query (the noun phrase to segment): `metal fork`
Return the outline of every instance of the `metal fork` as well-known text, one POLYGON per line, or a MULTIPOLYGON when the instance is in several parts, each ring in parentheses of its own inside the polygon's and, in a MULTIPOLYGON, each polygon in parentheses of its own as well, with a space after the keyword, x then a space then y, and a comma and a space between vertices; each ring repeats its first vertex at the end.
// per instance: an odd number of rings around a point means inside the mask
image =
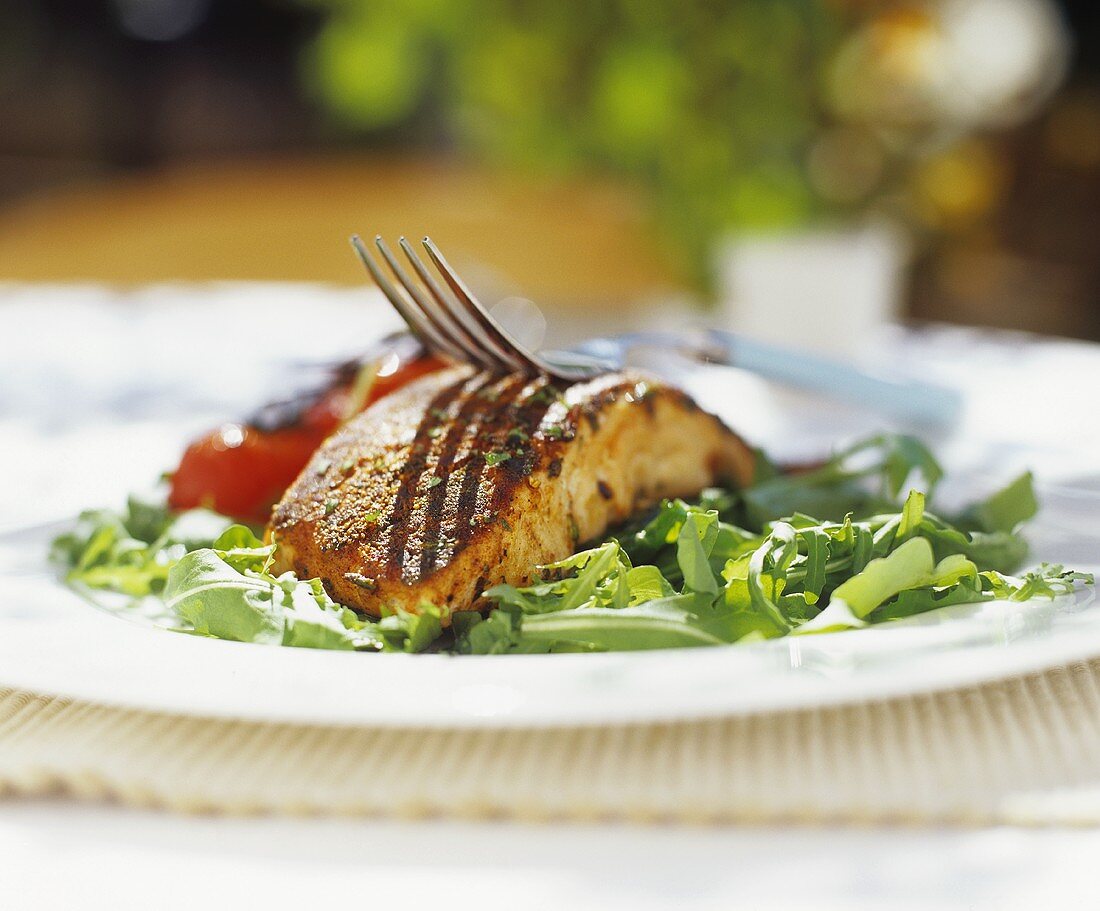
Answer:
POLYGON ((426 236, 422 242, 432 263, 444 281, 442 285, 404 237, 399 238, 399 245, 420 280, 415 281, 379 235, 375 239, 375 245, 397 282, 392 282, 358 235, 351 237, 351 244, 378 286, 412 330, 429 349, 455 360, 470 362, 488 370, 546 375, 552 379, 570 383, 588 379, 615 367, 601 359, 578 355, 565 362, 556 358, 552 361, 520 344, 477 299, 447 261, 436 245, 426 236))
POLYGON ((404 237, 398 242, 421 282, 415 282, 379 236, 374 242, 398 283, 394 284, 357 235, 352 237, 352 245, 382 291, 402 316, 413 332, 432 350, 457 361, 470 362, 489 370, 545 375, 570 384, 630 365, 637 350, 650 349, 700 362, 736 366, 774 382, 845 401, 860 408, 887 414, 909 423, 944 427, 955 423, 963 402, 957 390, 915 380, 872 374, 850 364, 762 342, 717 329, 700 332, 635 332, 608 338, 591 339, 567 351, 534 353, 516 341, 472 294, 428 237, 422 240, 429 257, 444 281, 442 286, 404 237))

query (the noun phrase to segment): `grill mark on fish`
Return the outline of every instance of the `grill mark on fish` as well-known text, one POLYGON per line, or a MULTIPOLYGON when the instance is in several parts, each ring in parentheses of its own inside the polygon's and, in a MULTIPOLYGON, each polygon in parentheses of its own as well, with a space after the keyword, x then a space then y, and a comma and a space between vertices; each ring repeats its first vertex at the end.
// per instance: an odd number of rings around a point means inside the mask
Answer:
MULTIPOLYGON (((485 472, 486 464, 483 454, 475 451, 467 461, 456 503, 454 536, 456 540, 456 550, 464 547, 475 533, 474 521, 477 515, 477 502, 485 472)), ((517 396, 527 384, 527 378, 521 378, 515 392, 517 396)))
MULTIPOLYGON (((523 447, 524 455, 519 458, 510 459, 498 466, 502 480, 495 484, 490 505, 491 512, 495 515, 510 498, 516 486, 533 471, 535 458, 530 437, 534 434, 557 399, 557 390, 549 379, 543 378, 523 401, 513 404, 507 411, 515 425, 521 428, 529 438, 523 447)), ((560 449, 561 443, 549 443, 547 448, 560 449)))
MULTIPOLYGON (((394 505, 388 525, 387 562, 391 567, 401 567, 410 531, 410 525, 416 501, 416 491, 427 464, 427 458, 434 441, 430 432, 435 423, 431 417, 433 409, 444 410, 467 389, 471 378, 464 378, 442 390, 432 398, 429 408, 425 412, 425 418, 417 427, 406 461, 401 470, 400 484, 394 499, 394 505)), ((485 383, 484 377, 475 377, 474 381, 481 380, 481 386, 485 383)))
MULTIPOLYGON (((434 475, 443 478, 444 482, 426 492, 425 523, 421 539, 423 544, 419 557, 419 565, 413 573, 403 568, 402 579, 411 584, 425 577, 434 570, 444 544, 441 528, 449 485, 446 481, 450 474, 461 444, 467 437, 471 427, 481 430, 481 422, 490 409, 491 403, 480 393, 502 381, 501 374, 481 374, 481 381, 467 393, 456 414, 448 420, 447 430, 435 460, 434 475)), ((492 399, 498 403, 508 403, 523 390, 526 381, 523 377, 513 377, 492 399)), ((472 478, 475 498, 481 470, 470 471, 480 459, 468 459, 462 485, 463 494, 472 478)), ((468 524, 473 512, 470 504, 464 504, 461 492, 456 512, 457 525, 468 524)), ((406 567, 415 554, 406 554, 404 563, 406 567)), ((456 547, 459 540, 456 533, 456 547)))

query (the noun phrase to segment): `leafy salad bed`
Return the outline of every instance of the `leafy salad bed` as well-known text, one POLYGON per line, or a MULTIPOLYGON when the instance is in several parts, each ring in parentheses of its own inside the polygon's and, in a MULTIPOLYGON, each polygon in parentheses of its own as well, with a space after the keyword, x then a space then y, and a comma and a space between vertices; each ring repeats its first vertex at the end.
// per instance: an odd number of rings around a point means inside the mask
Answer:
POLYGON ((252 529, 203 509, 173 515, 164 506, 132 498, 125 512, 96 511, 83 514, 73 530, 55 539, 53 553, 74 589, 117 610, 140 612, 178 631, 230 640, 322 649, 419 652, 428 649, 477 654, 603 651, 715 645, 864 627, 954 604, 1000 599, 1054 598, 1093 578, 1046 563, 1020 576, 1014 575, 1028 553, 1019 529, 1037 510, 1030 474, 1025 474, 985 500, 948 519, 927 509, 942 471, 926 448, 910 436, 882 436, 859 442, 816 469, 783 475, 761 456, 754 485, 742 491, 708 490, 695 502, 665 501, 655 512, 565 560, 538 568, 539 583, 521 588, 501 584, 485 593, 493 606, 486 616, 458 611, 444 630, 444 608, 423 603, 416 614, 399 609, 378 621, 365 620, 330 598, 319 580, 271 574, 274 545, 265 545, 252 529))

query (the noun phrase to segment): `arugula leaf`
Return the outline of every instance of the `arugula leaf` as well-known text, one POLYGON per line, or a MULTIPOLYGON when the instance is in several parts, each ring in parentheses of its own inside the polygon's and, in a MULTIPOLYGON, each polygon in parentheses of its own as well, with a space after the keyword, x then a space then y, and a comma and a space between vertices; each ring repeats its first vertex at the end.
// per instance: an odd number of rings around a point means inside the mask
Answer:
POLYGON ((170 571, 164 594, 166 604, 199 633, 229 640, 282 645, 286 626, 282 593, 274 581, 257 575, 245 575, 228 564, 214 550, 206 548, 186 554, 170 571))
POLYGON ((953 553, 961 553, 983 569, 991 569, 1007 573, 1016 569, 1027 556, 1027 542, 1018 535, 1001 531, 987 533, 979 531, 966 533, 931 514, 926 513, 920 524, 919 534, 932 544, 937 559, 941 559, 953 553))
POLYGON ((839 585, 832 593, 829 606, 813 620, 801 627, 800 632, 831 630, 848 623, 852 617, 861 621, 877 607, 902 591, 927 585, 932 581, 934 565, 932 547, 924 538, 912 538, 899 546, 887 556, 874 559, 860 572, 839 585))
POLYGON ((729 562, 723 572, 726 583, 721 599, 727 613, 728 641, 737 641, 746 636, 761 638, 772 638, 784 635, 789 631, 790 625, 780 613, 773 600, 776 594, 776 586, 771 576, 761 575, 755 584, 763 590, 764 599, 754 598, 749 584, 750 554, 729 562))
POLYGON ((166 605, 201 634, 237 641, 323 649, 382 649, 388 645, 377 626, 360 620, 352 611, 332 601, 318 579, 299 580, 290 572, 277 577, 266 571, 271 555, 271 546, 265 547, 246 530, 230 529, 217 543, 239 545, 228 551, 205 548, 186 554, 170 571, 164 594, 166 605))
POLYGON ((862 440, 841 451, 822 466, 799 473, 774 476, 743 491, 741 511, 728 517, 750 529, 761 529, 776 518, 801 513, 840 522, 846 514, 866 515, 892 506, 911 478, 918 475, 926 492, 931 494, 942 475, 942 468, 924 444, 910 436, 886 434, 862 440))
POLYGON ((1018 601, 1023 601, 1035 597, 1053 598, 1072 593, 1076 583, 1093 584, 1093 578, 1091 574, 1065 570, 1061 564, 1044 564, 1033 570, 1028 572, 1021 578, 1014 578, 992 571, 982 572, 983 588, 993 593, 995 597, 1018 601))
POLYGON ((616 587, 620 578, 625 576, 630 567, 623 557, 618 543, 612 540, 596 548, 580 552, 564 560, 537 568, 540 576, 548 581, 522 588, 502 584, 487 590, 485 596, 508 605, 525 614, 533 614, 577 608, 594 602, 601 593, 598 589, 603 584, 607 585, 602 593, 606 597, 613 597, 614 592, 607 589, 616 587))
POLYGON ((563 645, 582 646, 587 650, 635 650, 676 647, 688 647, 722 644, 724 640, 703 629, 690 609, 695 599, 690 595, 674 595, 668 597, 621 609, 589 607, 542 614, 524 618, 521 631, 522 642, 543 643, 551 650, 563 645))
POLYGON ((1032 518, 1038 512, 1038 503, 1034 491, 1032 473, 1026 472, 964 514, 964 519, 972 519, 977 528, 985 532, 994 533, 1012 533, 1023 523, 1032 518))
POLYGON ((441 622, 442 613, 439 608, 427 602, 422 602, 415 613, 398 608, 391 614, 381 619, 377 625, 378 631, 384 641, 387 650, 391 651, 418 652, 423 651, 439 637, 442 631, 441 622))
POLYGON ((914 489, 909 494, 903 507, 895 538, 898 541, 904 541, 911 537, 917 531, 924 517, 925 499, 924 494, 914 489))
POLYGON ((456 636, 455 651, 460 654, 484 655, 503 654, 513 650, 518 645, 518 615, 503 609, 495 609, 484 619, 472 612, 460 612, 454 615, 452 622, 456 636))
POLYGON ((655 600, 676 594, 675 590, 656 566, 644 565, 631 568, 626 575, 625 583, 629 593, 628 604, 633 605, 647 601, 655 600))
POLYGON ((982 591, 980 583, 963 579, 958 584, 945 587, 934 587, 930 586, 902 591, 894 599, 878 608, 872 613, 871 618, 876 623, 912 616, 942 607, 958 604, 975 603, 992 599, 992 593, 982 591))
POLYGON ((717 512, 691 512, 686 516, 677 538, 677 563, 680 568, 685 588, 694 591, 716 594, 718 590, 718 585, 708 559, 717 537, 717 512))
POLYGON ((828 532, 819 527, 812 527, 800 532, 799 536, 806 552, 803 561, 804 576, 803 585, 805 591, 819 597, 825 585, 832 538, 828 532))
POLYGON ((135 494, 128 498, 124 521, 127 529, 134 538, 151 543, 161 536, 172 520, 172 513, 168 510, 162 491, 145 496, 135 494))

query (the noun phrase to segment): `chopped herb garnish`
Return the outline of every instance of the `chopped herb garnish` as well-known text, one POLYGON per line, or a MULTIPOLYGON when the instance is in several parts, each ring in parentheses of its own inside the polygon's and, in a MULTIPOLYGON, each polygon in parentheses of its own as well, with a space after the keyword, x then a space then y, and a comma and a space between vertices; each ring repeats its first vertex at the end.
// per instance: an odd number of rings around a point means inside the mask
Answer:
POLYGON ((533 394, 528 398, 528 402, 534 404, 551 404, 557 401, 564 401, 564 396, 562 392, 552 385, 547 384, 533 394))
POLYGON ((444 432, 444 428, 439 426, 432 426, 428 431, 428 436, 433 439, 440 437, 444 432))
POLYGON ((324 504, 324 515, 327 516, 334 512, 338 505, 338 501, 334 499, 327 499, 324 504))
POLYGON ((512 428, 507 435, 508 440, 525 441, 529 439, 529 434, 520 428, 512 428))
POLYGON ((542 429, 543 435, 547 438, 555 440, 561 439, 565 433, 564 429, 561 425, 553 424, 542 429))
POLYGON ((356 572, 344 573, 344 578, 351 582, 357 586, 366 590, 372 591, 376 590, 377 586, 375 579, 356 572))
POLYGON ((437 486, 442 483, 442 478, 435 476, 428 479, 427 485, 427 489, 431 490, 437 486))
POLYGON ((506 452, 490 452, 485 454, 485 462, 487 466, 492 467, 502 463, 506 461, 512 457, 510 453, 506 452))

